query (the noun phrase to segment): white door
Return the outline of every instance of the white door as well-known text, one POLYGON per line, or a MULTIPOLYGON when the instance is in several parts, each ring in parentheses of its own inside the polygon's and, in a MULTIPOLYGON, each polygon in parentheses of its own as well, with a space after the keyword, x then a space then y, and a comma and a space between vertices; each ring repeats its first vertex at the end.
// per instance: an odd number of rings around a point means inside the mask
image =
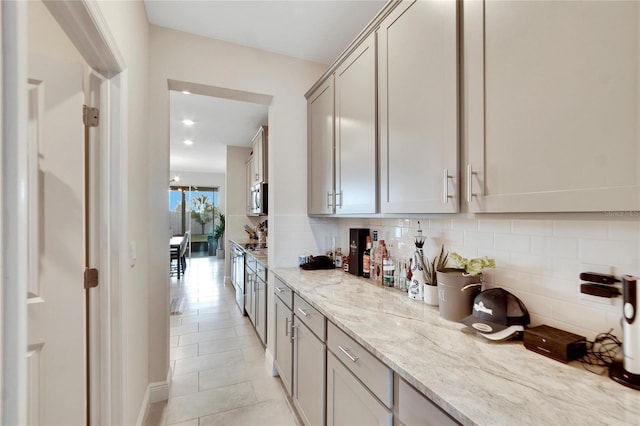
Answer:
POLYGON ((83 279, 85 249, 84 238, 84 131, 82 119, 83 91, 83 66, 79 63, 64 62, 58 59, 30 56, 28 65, 29 87, 29 182, 31 198, 29 206, 29 242, 28 321, 28 424, 86 424, 86 385, 85 306, 83 279))

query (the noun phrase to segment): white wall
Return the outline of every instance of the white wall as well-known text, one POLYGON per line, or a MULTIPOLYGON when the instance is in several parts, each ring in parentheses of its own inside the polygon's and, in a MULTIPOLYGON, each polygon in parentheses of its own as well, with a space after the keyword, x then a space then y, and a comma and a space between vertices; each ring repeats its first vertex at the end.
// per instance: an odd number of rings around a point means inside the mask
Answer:
MULTIPOLYGON (((150 186, 149 172, 150 162, 153 158, 149 147, 148 124, 148 23, 143 1, 108 1, 98 3, 126 64, 126 83, 127 109, 122 111, 127 128, 126 141, 128 162, 127 173, 128 202, 127 223, 128 239, 136 244, 137 258, 134 266, 130 267, 123 289, 126 293, 125 320, 127 334, 124 343, 124 370, 123 424, 135 424, 149 382, 166 381, 168 368, 168 339, 163 331, 168 325, 167 305, 168 289, 161 281, 151 279, 149 272, 150 250, 150 235, 160 234, 159 229, 168 230, 168 214, 159 214, 150 200, 167 197, 166 187, 168 180, 163 179, 163 191, 154 191, 158 186, 150 186), (149 217, 154 217, 156 223, 150 224, 149 217)), ((167 212, 168 201, 164 201, 162 212, 167 212)), ((165 262, 168 266, 168 249, 165 262)))
POLYGON ((412 243, 419 219, 424 235, 430 237, 425 245, 428 256, 433 257, 443 243, 448 251, 457 252, 465 257, 487 256, 496 259, 497 268, 485 270, 486 284, 491 287, 504 287, 522 299, 531 314, 532 325, 546 324, 577 333, 593 339, 596 334, 613 329, 614 334, 621 338, 620 318, 622 313, 622 298, 606 299, 581 294, 579 273, 589 271, 619 275, 625 274, 640 275, 640 212, 625 212, 615 218, 606 214, 500 215, 468 217, 461 215, 441 218, 383 219, 334 219, 338 227, 338 242, 346 248, 349 228, 366 227, 379 232, 379 237, 391 245, 392 255, 408 259, 416 247, 412 243))

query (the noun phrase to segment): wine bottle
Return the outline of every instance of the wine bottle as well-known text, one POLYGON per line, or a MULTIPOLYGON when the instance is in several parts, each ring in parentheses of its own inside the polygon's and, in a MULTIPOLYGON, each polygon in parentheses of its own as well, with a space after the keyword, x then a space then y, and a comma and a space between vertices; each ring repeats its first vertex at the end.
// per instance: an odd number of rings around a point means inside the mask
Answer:
POLYGON ((366 241, 366 248, 364 252, 363 253, 362 263, 363 275, 364 278, 370 278, 370 274, 371 256, 370 257, 371 252, 371 248, 372 244, 370 236, 367 236, 366 241))

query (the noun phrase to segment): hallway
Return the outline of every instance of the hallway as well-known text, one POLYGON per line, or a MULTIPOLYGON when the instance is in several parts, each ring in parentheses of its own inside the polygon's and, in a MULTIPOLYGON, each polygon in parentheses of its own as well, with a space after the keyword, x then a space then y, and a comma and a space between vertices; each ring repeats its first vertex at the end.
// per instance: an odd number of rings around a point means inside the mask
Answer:
POLYGON ((264 349, 257 338, 248 317, 242 316, 236 304, 233 287, 224 284, 224 261, 213 257, 190 258, 184 278, 171 277, 170 355, 172 375, 172 383, 169 401, 152 404, 145 424, 149 426, 164 425, 198 426, 215 425, 297 425, 297 419, 285 397, 285 391, 277 377, 271 377, 265 367, 264 349))

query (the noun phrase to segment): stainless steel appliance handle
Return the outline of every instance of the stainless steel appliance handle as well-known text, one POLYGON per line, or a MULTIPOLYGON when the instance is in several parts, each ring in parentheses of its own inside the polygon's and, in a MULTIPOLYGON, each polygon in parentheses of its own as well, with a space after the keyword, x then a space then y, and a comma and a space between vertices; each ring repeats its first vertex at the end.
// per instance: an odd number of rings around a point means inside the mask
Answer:
POLYGON ((349 351, 349 349, 346 349, 339 345, 338 344, 338 348, 354 363, 358 361, 359 357, 355 356, 352 356, 349 351))

